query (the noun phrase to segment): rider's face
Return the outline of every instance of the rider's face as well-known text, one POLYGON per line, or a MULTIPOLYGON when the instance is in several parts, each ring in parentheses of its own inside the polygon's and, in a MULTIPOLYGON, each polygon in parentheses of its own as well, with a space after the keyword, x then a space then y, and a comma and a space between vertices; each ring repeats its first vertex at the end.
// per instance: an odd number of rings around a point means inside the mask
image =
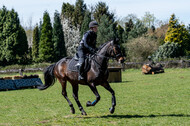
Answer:
POLYGON ((98 31, 98 27, 96 27, 98 26, 94 27, 91 29, 95 32, 97 32, 98 31))

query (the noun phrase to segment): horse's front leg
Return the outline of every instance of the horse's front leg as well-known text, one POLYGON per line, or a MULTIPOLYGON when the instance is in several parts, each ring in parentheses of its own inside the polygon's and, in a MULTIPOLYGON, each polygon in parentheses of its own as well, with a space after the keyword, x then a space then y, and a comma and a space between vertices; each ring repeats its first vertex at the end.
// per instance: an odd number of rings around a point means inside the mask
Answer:
POLYGON ((82 106, 78 98, 78 84, 72 84, 73 90, 73 96, 79 108, 79 110, 80 110, 82 115, 87 115, 82 106))
POLYGON ((88 84, 88 85, 92 91, 95 95, 96 96, 96 100, 95 100, 92 102, 88 101, 86 104, 87 107, 91 106, 95 106, 96 104, 96 102, 97 104, 100 99, 100 96, 95 85, 92 83, 93 84, 88 84))
POLYGON ((103 86, 103 87, 109 91, 112 95, 112 106, 109 110, 111 114, 112 113, 113 114, 115 110, 116 102, 115 93, 113 89, 111 87, 107 81, 101 85, 103 86))

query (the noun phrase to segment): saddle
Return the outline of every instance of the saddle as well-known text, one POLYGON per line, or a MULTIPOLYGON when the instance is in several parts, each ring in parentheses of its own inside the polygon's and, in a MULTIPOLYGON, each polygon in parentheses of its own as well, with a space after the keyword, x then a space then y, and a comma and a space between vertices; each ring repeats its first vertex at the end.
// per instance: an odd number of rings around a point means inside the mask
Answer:
MULTIPOLYGON (((75 54, 75 55, 70 61, 68 64, 68 69, 69 71, 78 72, 77 63, 78 65, 79 59, 79 58, 77 54, 75 54)), ((91 65, 91 61, 89 57, 89 56, 85 58, 84 65, 84 73, 87 73, 90 69, 91 65)))

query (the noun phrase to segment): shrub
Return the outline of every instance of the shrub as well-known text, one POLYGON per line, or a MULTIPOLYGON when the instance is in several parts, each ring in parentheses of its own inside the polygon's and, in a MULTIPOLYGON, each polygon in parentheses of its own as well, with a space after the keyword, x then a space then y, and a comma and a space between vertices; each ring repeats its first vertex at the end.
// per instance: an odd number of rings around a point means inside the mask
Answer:
POLYGON ((153 39, 146 37, 137 37, 139 38, 132 39, 125 45, 127 52, 126 51, 127 59, 130 61, 144 61, 148 58, 147 57, 151 55, 157 50, 158 46, 158 41, 157 41, 154 39, 153 39))
POLYGON ((154 53, 152 57, 153 57, 153 60, 160 60, 168 58, 172 58, 181 56, 183 52, 181 51, 181 47, 178 43, 170 42, 172 43, 168 42, 166 43, 165 43, 159 47, 157 51, 154 53))

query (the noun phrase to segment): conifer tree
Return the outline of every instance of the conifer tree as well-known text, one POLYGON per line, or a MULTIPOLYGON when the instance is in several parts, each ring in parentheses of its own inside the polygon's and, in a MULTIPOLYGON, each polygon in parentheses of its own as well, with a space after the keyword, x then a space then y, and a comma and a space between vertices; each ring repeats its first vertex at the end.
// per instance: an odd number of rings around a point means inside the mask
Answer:
POLYGON ((172 14, 170 20, 169 19, 169 24, 167 32, 165 38, 165 42, 175 42, 179 44, 183 44, 181 43, 184 42, 187 38, 188 40, 188 31, 186 30, 184 25, 180 25, 178 21, 178 19, 176 19, 175 14, 172 14))
POLYGON ((136 38, 141 36, 147 32, 148 28, 146 27, 145 26, 139 19, 133 26, 129 33, 128 34, 128 39, 136 38))
POLYGON ((125 54, 125 49, 123 45, 124 43, 125 42, 123 38, 124 30, 119 24, 116 28, 116 36, 119 40, 119 42, 121 49, 122 53, 125 54))
POLYGON ((125 22, 125 29, 123 33, 123 40, 126 44, 128 37, 129 33, 132 29, 134 25, 133 20, 130 18, 128 22, 125 22))
POLYGON ((88 11, 86 11, 85 16, 81 27, 81 31, 80 34, 82 39, 83 34, 87 31, 89 30, 89 24, 91 20, 91 13, 88 11))
POLYGON ((84 0, 76 0, 74 11, 73 16, 74 25, 77 27, 79 24, 79 29, 80 29, 83 22, 83 21, 85 14, 86 8, 86 4, 84 4, 84 0))
POLYGON ((68 18, 69 20, 73 20, 73 19, 74 15, 73 17, 74 13, 74 8, 75 10, 74 6, 68 3, 63 3, 62 8, 62 13, 61 14, 64 18, 68 18))
POLYGON ((117 33, 116 31, 117 35, 117 37, 119 40, 120 44, 124 43, 123 38, 124 29, 120 26, 122 25, 118 25, 116 28, 117 33))
POLYGON ((62 26, 60 18, 60 15, 57 10, 54 14, 54 18, 53 31, 53 36, 54 50, 55 52, 54 61, 57 61, 66 56, 66 50, 65 46, 64 37, 62 26))
POLYGON ((105 4, 107 3, 102 2, 98 2, 95 7, 94 16, 95 19, 99 24, 101 20, 101 18, 104 14, 105 15, 108 17, 108 20, 113 20, 114 22, 114 14, 109 12, 109 7, 105 4))
POLYGON ((0 51, 0 61, 4 61, 3 62, 8 64, 21 63, 25 62, 25 58, 26 58, 24 54, 26 54, 28 50, 28 45, 25 31, 24 30, 20 24, 20 23, 17 12, 13 9, 11 11, 7 10, 5 6, 4 5, 2 9, 0 9, 0 17, 1 15, 0 22, 0 51))
POLYGON ((116 37, 115 30, 115 28, 114 30, 115 26, 114 22, 110 22, 109 19, 110 18, 105 15, 104 14, 101 18, 98 30, 97 35, 97 45, 100 45, 108 41, 112 40, 116 37))
POLYGON ((41 34, 39 46, 39 60, 42 62, 46 61, 45 62, 53 61, 54 49, 54 45, 52 41, 52 30, 51 21, 49 15, 50 14, 46 11, 45 10, 43 17, 42 29, 41 34))
POLYGON ((189 54, 190 48, 190 41, 189 37, 190 37, 188 32, 184 25, 179 24, 178 19, 176 19, 175 14, 172 14, 170 19, 169 22, 168 29, 166 33, 164 41, 167 42, 171 42, 178 43, 183 48, 185 52, 189 54))
POLYGON ((39 29, 37 24, 33 31, 33 38, 32 51, 32 60, 35 62, 37 62, 39 54, 39 39, 40 41, 39 34, 39 29))
POLYGON ((42 28, 42 20, 40 19, 39 25, 38 30, 39 28, 39 40, 40 40, 42 28))
POLYGON ((18 42, 19 43, 15 44, 14 53, 16 53, 16 55, 17 59, 16 59, 18 63, 25 64, 29 61, 28 60, 27 55, 29 50, 28 49, 28 43, 26 33, 23 27, 20 25, 19 28, 18 38, 18 42))

